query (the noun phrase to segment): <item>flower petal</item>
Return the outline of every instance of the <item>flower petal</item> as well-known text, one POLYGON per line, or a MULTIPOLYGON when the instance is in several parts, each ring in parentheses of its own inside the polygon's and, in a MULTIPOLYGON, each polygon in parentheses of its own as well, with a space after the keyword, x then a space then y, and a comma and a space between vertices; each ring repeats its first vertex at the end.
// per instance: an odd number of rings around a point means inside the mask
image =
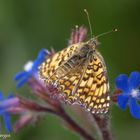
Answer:
POLYGON ((135 89, 139 87, 140 83, 140 73, 135 71, 136 72, 132 72, 129 79, 129 85, 130 89, 135 89))
POLYGON ((38 72, 38 68, 41 64, 46 58, 46 57, 49 53, 46 49, 42 49, 39 53, 37 58, 34 62, 30 61, 24 66, 24 70, 26 70, 18 73, 18 75, 17 73, 14 79, 17 81, 18 81, 17 86, 17 88, 19 88, 23 86, 27 81, 28 83, 29 77, 30 79, 32 75, 33 76, 38 72))
POLYGON ((26 76, 26 77, 22 79, 22 80, 18 82, 16 87, 19 88, 23 86, 27 81, 28 83, 28 81, 30 77, 31 76, 26 76))
POLYGON ((131 98, 130 103, 129 101, 130 111, 131 113, 134 118, 139 119, 140 119, 140 106, 135 98, 131 98))
POLYGON ((13 93, 12 92, 10 93, 9 94, 8 96, 7 99, 14 98, 15 97, 13 93))
POLYGON ((121 94, 121 95, 118 96, 118 103, 119 107, 123 110, 126 110, 128 104, 129 96, 121 94))
POLYGON ((14 80, 18 81, 19 80, 25 76, 26 74, 26 72, 20 72, 16 74, 14 78, 14 80))
POLYGON ((4 118, 6 129, 9 133, 10 132, 12 131, 11 122, 11 118, 9 114, 7 112, 5 115, 4 113, 4 118))
POLYGON ((119 75, 116 79, 116 84, 117 88, 123 90, 125 92, 129 90, 128 80, 128 76, 124 74, 119 75))
POLYGON ((10 107, 18 106, 19 104, 19 98, 15 97, 9 99, 8 98, 1 102, 0 103, 0 113, 4 111, 2 110, 5 110, 10 107))
POLYGON ((49 53, 46 49, 41 49, 36 60, 34 62, 33 68, 31 68, 35 71, 37 71, 39 66, 41 65, 41 64, 46 58, 49 53))
POLYGON ((2 107, 0 107, 0 116, 4 115, 2 114, 5 113, 5 109, 2 107))
POLYGON ((49 53, 49 51, 45 49, 41 49, 38 55, 37 59, 39 59, 44 60, 49 53))
POLYGON ((0 101, 4 100, 4 97, 2 92, 0 92, 0 101))

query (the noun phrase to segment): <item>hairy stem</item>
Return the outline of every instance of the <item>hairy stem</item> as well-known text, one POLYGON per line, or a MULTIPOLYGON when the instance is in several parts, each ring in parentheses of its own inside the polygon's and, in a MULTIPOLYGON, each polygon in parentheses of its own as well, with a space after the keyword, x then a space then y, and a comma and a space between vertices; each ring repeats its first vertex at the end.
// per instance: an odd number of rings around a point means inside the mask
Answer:
POLYGON ((86 140, 97 140, 89 134, 81 127, 68 115, 62 107, 60 108, 58 108, 60 109, 56 111, 48 108, 43 108, 39 111, 43 111, 48 112, 52 114, 56 115, 63 119, 68 125, 68 129, 69 128, 80 135, 82 137, 86 140))
POLYGON ((68 124, 70 128, 81 136, 86 140, 95 140, 95 138, 94 138, 89 134, 81 127, 66 113, 64 109, 63 110, 62 108, 61 113, 59 113, 59 116, 68 124))
POLYGON ((110 126, 110 122, 108 117, 107 116, 103 116, 93 115, 94 118, 102 134, 103 140, 113 140, 111 131, 110 126))

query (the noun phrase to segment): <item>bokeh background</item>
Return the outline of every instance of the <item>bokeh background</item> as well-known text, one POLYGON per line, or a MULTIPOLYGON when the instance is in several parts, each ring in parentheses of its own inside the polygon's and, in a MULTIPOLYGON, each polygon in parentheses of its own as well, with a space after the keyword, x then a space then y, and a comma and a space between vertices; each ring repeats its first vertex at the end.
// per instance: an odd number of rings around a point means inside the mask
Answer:
MULTIPOLYGON (((113 89, 115 77, 122 73, 129 73, 135 70, 140 71, 140 21, 140 0, 0 0, 0 89, 6 94, 11 91, 20 93, 29 92, 29 90, 23 88, 17 91, 15 88, 15 84, 13 80, 13 76, 22 69, 23 65, 29 60, 35 59, 40 49, 45 48, 49 49, 52 47, 56 50, 60 50, 66 46, 70 35, 71 30, 76 25, 84 25, 88 27, 87 19, 83 10, 85 8, 89 11, 93 30, 95 35, 105 32, 115 27, 119 28, 119 32, 107 35, 100 38, 101 45, 100 50, 107 64, 107 67, 110 79, 111 88, 113 89)), ((45 118, 35 125, 27 127, 16 134, 11 135, 11 140, 40 140, 79 140, 80 138, 63 127, 62 127, 59 119, 51 115, 46 115, 46 118, 45 118)), ((113 106, 111 119, 112 123, 112 129, 117 140, 138 140, 140 137, 140 120, 136 120, 132 118, 128 109, 125 113, 115 106, 113 106)))

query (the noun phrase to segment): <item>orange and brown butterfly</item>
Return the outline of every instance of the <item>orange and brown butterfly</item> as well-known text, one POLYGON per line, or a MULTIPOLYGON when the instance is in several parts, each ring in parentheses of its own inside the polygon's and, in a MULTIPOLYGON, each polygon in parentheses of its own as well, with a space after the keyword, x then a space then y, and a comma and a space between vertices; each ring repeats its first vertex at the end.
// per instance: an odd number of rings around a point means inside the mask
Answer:
POLYGON ((107 113, 109 109, 110 103, 109 88, 109 84, 106 67, 105 63, 103 58, 97 49, 99 44, 100 43, 96 40, 98 36, 90 39, 90 40, 84 42, 85 39, 87 35, 87 30, 83 27, 79 27, 81 28, 76 27, 76 28, 72 33, 71 37, 70 44, 68 47, 56 53, 52 56, 46 59, 47 60, 43 63, 42 63, 39 69, 39 74, 41 79, 43 79, 45 84, 48 85, 54 85, 58 90, 60 94, 64 97, 65 101, 71 104, 77 103, 83 106, 89 111, 92 113, 107 113))

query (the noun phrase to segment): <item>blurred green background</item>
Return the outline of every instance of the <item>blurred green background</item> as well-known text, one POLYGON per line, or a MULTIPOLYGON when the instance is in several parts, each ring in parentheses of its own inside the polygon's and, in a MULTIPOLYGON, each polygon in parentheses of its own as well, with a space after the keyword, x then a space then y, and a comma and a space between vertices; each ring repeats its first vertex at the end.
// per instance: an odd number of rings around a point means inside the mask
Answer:
MULTIPOLYGON (((139 60, 140 52, 140 0, 68 0, 0 0, 0 89, 6 94, 10 91, 16 91, 13 79, 14 74, 21 70, 23 66, 28 60, 32 60, 36 58, 38 51, 42 48, 50 49, 52 47, 59 51, 67 45, 71 30, 76 25, 84 25, 88 27, 87 19, 83 10, 85 8, 89 11, 91 19, 94 34, 99 34, 107 31, 115 27, 119 28, 119 32, 108 35, 100 38, 101 45, 100 50, 104 57, 106 62, 110 79, 111 87, 114 88, 114 80, 116 76, 121 73, 125 73, 129 74, 130 72, 135 70, 140 71, 140 64, 139 60)), ((11 135, 11 140, 32 140, 30 139, 39 140, 79 140, 80 138, 60 125, 60 120, 53 116, 47 114, 46 118, 34 126, 30 126, 16 134, 11 135)), ((126 112, 122 112, 118 107, 113 107, 111 119, 112 121, 112 128, 114 132, 114 136, 119 140, 138 140, 140 136, 140 121, 132 118, 128 109, 126 112)), ((24 94, 24 89, 17 91, 24 94)))

